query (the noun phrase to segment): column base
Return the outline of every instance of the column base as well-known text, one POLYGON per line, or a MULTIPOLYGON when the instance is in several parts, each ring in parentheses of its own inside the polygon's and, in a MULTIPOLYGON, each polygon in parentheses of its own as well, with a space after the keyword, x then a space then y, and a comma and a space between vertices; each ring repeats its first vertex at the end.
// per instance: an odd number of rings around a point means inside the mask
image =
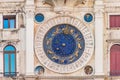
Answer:
POLYGON ((103 78, 96 78, 93 80, 106 80, 103 78))
POLYGON ((25 80, 37 80, 36 77, 37 76, 31 75, 26 75, 25 78, 25 80))
POLYGON ((102 72, 95 72, 96 77, 97 75, 101 75, 101 76, 105 74, 102 72))
POLYGON ((97 72, 96 71, 94 80, 108 80, 106 76, 105 76, 103 72, 97 72))

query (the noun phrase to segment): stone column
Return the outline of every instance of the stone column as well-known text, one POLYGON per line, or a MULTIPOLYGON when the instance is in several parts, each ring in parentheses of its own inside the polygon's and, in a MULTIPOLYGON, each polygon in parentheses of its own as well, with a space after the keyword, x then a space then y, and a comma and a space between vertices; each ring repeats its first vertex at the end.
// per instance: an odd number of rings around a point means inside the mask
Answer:
POLYGON ((95 11, 95 75, 104 75, 103 68, 103 64, 104 66, 103 61, 103 52, 104 54, 103 49, 103 38, 104 34, 103 36, 104 32, 103 34, 104 24, 104 19, 103 10, 104 12, 103 7, 104 9, 103 1, 101 0, 96 0, 95 3, 95 7, 94 5, 95 11))
POLYGON ((34 73, 34 6, 29 6, 31 5, 27 6, 27 4, 25 8, 26 12, 26 75, 33 75, 34 73))
POLYGON ((20 47, 19 54, 19 58, 20 56, 19 60, 19 64, 18 68, 19 66, 19 71, 17 71, 21 74, 25 74, 25 69, 26 71, 25 66, 25 58, 26 60, 25 55, 26 57, 25 52, 26 54, 25 49, 25 43, 26 39, 25 41, 26 37, 25 32, 25 28, 20 28, 19 33, 19 37, 20 41, 19 46, 20 47))
POLYGON ((0 29, 3 29, 3 14, 0 13, 0 29))
MULTIPOLYGON (((0 73, 3 73, 4 72, 3 67, 4 66, 3 61, 3 52, 2 51, 4 50, 0 49, 0 73)), ((4 76, 2 75, 4 74, 0 74, 0 77, 4 76)), ((0 46, 1 46, 1 45, 0 44, 0 46)))
MULTIPOLYGON (((4 71, 3 68, 3 54, 2 50, 3 52, 2 44, 1 42, 0 49, 0 73, 2 73, 4 71)), ((0 12, 0 29, 3 29, 3 16, 0 12)), ((0 37, 1 39, 0 40, 2 40, 2 30, 0 30, 0 37)), ((1 77, 4 75, 2 74, 0 74, 0 78, 1 77)))

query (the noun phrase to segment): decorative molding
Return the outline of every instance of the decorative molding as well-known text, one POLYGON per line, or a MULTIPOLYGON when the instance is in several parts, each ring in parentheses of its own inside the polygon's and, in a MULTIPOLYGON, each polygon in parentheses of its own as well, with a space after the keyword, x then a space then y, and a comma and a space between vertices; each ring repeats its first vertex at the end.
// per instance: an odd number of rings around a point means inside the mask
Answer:
POLYGON ((107 39, 106 42, 111 43, 119 43, 120 45, 120 39, 107 39))
POLYGON ((95 4, 94 10, 96 17, 103 17, 103 13, 105 12, 104 9, 104 5, 102 4, 98 5, 100 4, 96 5, 95 4))
MULTIPOLYGON (((76 80, 83 79, 94 80, 95 78, 99 78, 102 80, 105 80, 100 78, 106 78, 107 77, 109 76, 105 75, 95 75, 93 76, 24 76, 27 78, 33 78, 44 79, 48 79, 55 80, 53 79, 58 80, 68 80, 66 79, 71 80, 76 80)), ((19 76, 18 77, 19 79, 19 76)))
POLYGON ((103 5, 105 5, 105 12, 115 12, 113 13, 118 12, 120 11, 120 3, 118 2, 108 2, 110 3, 107 2, 103 5))
POLYGON ((9 3, 5 2, 7 3, 0 3, 0 13, 18 13, 16 12, 22 9, 23 9, 24 3, 20 2, 22 3, 18 2, 20 3, 11 3, 13 2, 9 3))
POLYGON ((8 3, 10 2, 6 2, 4 3, 0 3, 0 7, 3 8, 13 8, 14 6, 14 8, 23 6, 25 4, 22 2, 14 2, 8 3))
POLYGON ((120 0, 104 0, 105 3, 116 3, 120 2, 120 0))
POLYGON ((120 6, 118 7, 117 7, 113 6, 115 7, 107 7, 105 8, 105 12, 110 13, 115 13, 118 12, 116 13, 120 12, 120 6))
POLYGON ((58 6, 62 7, 65 6, 70 6, 74 7, 80 5, 84 5, 89 1, 87 0, 40 0, 42 1, 38 1, 43 4, 48 4, 48 5, 57 7, 58 6))
POLYGON ((24 2, 26 0, 0 0, 0 2, 24 2))
POLYGON ((98 17, 103 17, 104 9, 102 8, 96 8, 94 12, 95 12, 95 16, 98 17))
POLYGON ((40 6, 36 8, 35 11, 38 12, 46 12, 53 11, 52 7, 48 6, 40 6))
POLYGON ((25 11, 27 19, 28 18, 33 18, 34 17, 35 7, 33 6, 25 6, 25 11))

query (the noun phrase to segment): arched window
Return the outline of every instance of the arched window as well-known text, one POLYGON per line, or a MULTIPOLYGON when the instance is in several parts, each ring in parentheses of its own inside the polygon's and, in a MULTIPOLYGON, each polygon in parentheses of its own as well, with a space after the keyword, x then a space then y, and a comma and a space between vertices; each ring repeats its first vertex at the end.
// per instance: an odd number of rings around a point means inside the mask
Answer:
POLYGON ((110 50, 110 75, 115 76, 116 76, 120 75, 120 45, 116 44, 112 46, 110 50))
POLYGON ((4 61, 3 59, 4 63, 4 76, 16 76, 16 51, 15 47, 11 45, 7 45, 4 49, 4 59, 3 57, 4 61))

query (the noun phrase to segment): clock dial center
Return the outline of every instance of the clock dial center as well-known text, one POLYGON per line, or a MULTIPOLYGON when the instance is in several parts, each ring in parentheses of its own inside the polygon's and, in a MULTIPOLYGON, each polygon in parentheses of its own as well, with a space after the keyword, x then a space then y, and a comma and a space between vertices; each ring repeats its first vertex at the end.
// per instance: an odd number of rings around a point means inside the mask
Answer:
POLYGON ((62 57, 65 56, 66 56, 66 57, 71 55, 71 53, 72 55, 76 48, 76 42, 73 36, 70 34, 58 33, 60 34, 56 34, 53 39, 52 42, 52 49, 55 54, 62 57))
POLYGON ((65 46, 67 45, 64 43, 62 43, 63 48, 65 46))

